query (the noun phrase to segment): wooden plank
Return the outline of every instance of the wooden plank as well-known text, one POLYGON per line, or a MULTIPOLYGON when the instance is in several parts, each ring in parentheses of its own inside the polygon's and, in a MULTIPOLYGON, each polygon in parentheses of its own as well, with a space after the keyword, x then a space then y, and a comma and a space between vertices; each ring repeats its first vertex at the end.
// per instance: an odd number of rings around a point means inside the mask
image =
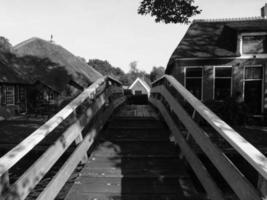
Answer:
POLYGON ((66 106, 53 117, 49 120, 43 125, 35 131, 29 136, 25 139, 19 144, 3 156, 0 159, 0 176, 10 169, 13 166, 40 142, 50 133, 64 120, 83 102, 89 97, 90 98, 94 98, 96 93, 97 88, 101 86, 105 81, 105 80, 106 79, 103 78, 99 79, 95 82, 88 88, 66 106))
POLYGON ((219 171, 233 190, 238 196, 241 200, 251 200, 251 199, 255 200, 260 199, 258 191, 251 184, 244 176, 225 155, 218 149, 216 145, 212 143, 207 134, 196 124, 182 107, 164 86, 158 86, 155 88, 153 88, 153 92, 160 92, 165 99, 169 104, 176 115, 183 123, 194 139, 203 151, 208 156, 210 160, 215 166, 219 171))
POLYGON ((0 199, 5 199, 5 194, 9 191, 10 187, 9 178, 9 173, 7 172, 3 174, 0 178, 0 199))
POLYGON ((95 130, 92 130, 85 138, 81 144, 77 147, 74 152, 62 167, 52 180, 42 192, 38 197, 37 200, 50 200, 54 199, 60 190, 64 185, 70 176, 81 160, 83 156, 88 150, 93 143, 96 132, 95 130))
POLYGON ((257 185, 258 189, 260 192, 262 196, 263 200, 267 200, 267 180, 265 179, 260 175, 258 177, 258 181, 257 185))
MULTIPOLYGON (((149 194, 137 195, 131 194, 111 193, 83 193, 75 192, 70 195, 64 200, 180 200, 185 198, 181 198, 181 194, 159 194, 155 195, 149 194)), ((196 197, 192 197, 191 200, 206 200, 206 199, 200 196, 196 197)), ((186 198, 189 200, 190 200, 190 198, 186 198)))
MULTIPOLYGON (((83 137, 81 132, 79 132, 78 135, 75 140, 75 144, 78 145, 83 141, 83 137)), ((84 155, 81 161, 81 164, 85 164, 88 160, 88 156, 87 153, 85 154, 84 155)))
POLYGON ((124 177, 123 179, 114 177, 115 178, 107 177, 101 178, 97 178, 81 176, 74 186, 80 193, 120 193, 127 194, 142 195, 147 194, 145 195, 168 194, 178 194, 182 196, 181 186, 180 185, 178 179, 161 179, 163 180, 156 179, 146 178, 148 177, 140 178, 130 178, 124 177))
POLYGON ((227 124, 201 102, 195 97, 178 82, 174 77, 170 76, 165 76, 168 81, 194 108, 212 127, 227 141, 254 167, 267 181, 267 158, 256 148, 241 136, 227 124))
POLYGON ((205 189, 209 197, 210 198, 214 200, 222 200, 224 199, 221 191, 203 164, 197 156, 192 150, 187 143, 183 137, 183 136, 173 121, 165 108, 161 102, 151 98, 148 100, 156 107, 159 109, 162 115, 175 138, 175 140, 179 145, 183 153, 183 154, 195 173, 205 189))
POLYGON ((98 102, 96 106, 92 106, 84 113, 91 113, 90 115, 84 114, 74 124, 70 126, 54 144, 50 146, 48 150, 29 168, 26 171, 16 182, 12 187, 16 190, 17 195, 19 196, 21 200, 26 198, 29 193, 37 184, 44 176, 49 170, 56 162, 65 151, 72 143, 76 139, 80 136, 83 129, 87 123, 91 120, 94 115, 104 104, 104 98, 98 97, 96 102, 98 102), (82 119, 83 123, 80 123, 82 119))
POLYGON ((99 127, 93 127, 93 129, 88 133, 84 139, 75 150, 73 154, 70 157, 65 163, 60 170, 53 178, 47 186, 38 197, 37 199, 40 200, 51 200, 55 198, 70 176, 81 160, 83 155, 85 154, 93 143, 96 135, 99 129, 102 129, 102 127, 105 123, 108 118, 109 118, 113 111, 115 109, 120 105, 126 100, 124 96, 114 101, 109 107, 110 108, 105 114, 101 123, 99 123, 99 127))
MULTIPOLYGON (((176 165, 171 167, 161 166, 154 166, 149 168, 145 168, 137 167, 133 169, 125 169, 112 167, 102 168, 91 168, 92 165, 86 165, 86 166, 81 173, 81 176, 85 176, 99 178, 108 177, 113 178, 111 177, 123 178, 127 177, 128 178, 151 178, 158 179, 158 177, 164 177, 164 179, 170 178, 174 178, 175 180, 180 177, 184 177, 187 172, 183 169, 179 169, 179 167, 184 165, 183 164, 180 160, 180 165, 176 165)), ((150 160, 152 158, 147 158, 143 157, 143 161, 144 159, 148 159, 150 160)), ((163 159, 164 162, 167 159, 163 159)), ((166 163, 169 164, 170 162, 166 163)))
MULTIPOLYGON (((92 155, 86 165, 80 173, 80 175, 76 180, 72 188, 65 199, 106 199, 109 195, 110 199, 159 199, 201 199, 200 195, 194 196, 196 193, 189 181, 185 183, 189 176, 186 173, 183 163, 178 157, 178 153, 173 157, 161 157, 156 153, 151 157, 146 157, 146 155, 140 157, 132 156, 123 156, 119 157, 111 155, 111 157, 104 152, 99 156, 92 155)), ((122 145, 117 143, 110 143, 105 145, 111 149, 118 149, 121 147, 123 152, 126 145, 122 145)), ((149 148, 149 144, 144 143, 141 148, 149 148)), ((112 131, 110 134, 115 136, 117 133, 112 131)), ((162 145, 157 145, 159 149, 165 150, 163 148, 159 148, 162 145)), ((155 121, 155 123, 163 123, 160 121, 155 121)), ((157 133, 151 132, 152 136, 157 133)), ((111 120, 121 120, 116 118, 111 120)), ((132 118, 127 119, 132 121, 132 118)))

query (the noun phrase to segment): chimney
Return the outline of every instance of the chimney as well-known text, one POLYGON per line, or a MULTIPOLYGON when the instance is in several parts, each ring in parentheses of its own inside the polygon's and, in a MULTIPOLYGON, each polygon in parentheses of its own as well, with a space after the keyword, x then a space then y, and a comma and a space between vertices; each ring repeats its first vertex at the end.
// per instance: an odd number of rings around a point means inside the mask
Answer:
POLYGON ((264 7, 261 8, 261 15, 263 18, 267 18, 267 2, 264 7))

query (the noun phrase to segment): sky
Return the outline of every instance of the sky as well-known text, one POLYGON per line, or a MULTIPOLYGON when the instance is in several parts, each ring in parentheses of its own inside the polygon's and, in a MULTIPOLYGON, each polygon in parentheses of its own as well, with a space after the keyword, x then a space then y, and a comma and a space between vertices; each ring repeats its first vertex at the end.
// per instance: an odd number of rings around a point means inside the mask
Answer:
MULTIPOLYGON (((161 66, 166 67, 168 61, 172 53, 184 35, 189 25, 177 24, 173 24, 155 23, 153 18, 149 16, 142 16, 137 14, 137 10, 141 0, 22 0, 0 0, 0 35, 8 38, 13 46, 23 41, 32 37, 38 37, 49 41, 51 33, 55 42, 62 46, 77 56, 85 58, 86 60, 95 58, 109 61, 113 66, 122 68, 126 73, 129 69, 129 63, 136 60, 138 69, 150 72, 153 66, 161 66)), ((191 19, 229 18, 260 16, 260 8, 263 7, 267 0, 195 0, 195 4, 201 8, 203 13, 191 19)))

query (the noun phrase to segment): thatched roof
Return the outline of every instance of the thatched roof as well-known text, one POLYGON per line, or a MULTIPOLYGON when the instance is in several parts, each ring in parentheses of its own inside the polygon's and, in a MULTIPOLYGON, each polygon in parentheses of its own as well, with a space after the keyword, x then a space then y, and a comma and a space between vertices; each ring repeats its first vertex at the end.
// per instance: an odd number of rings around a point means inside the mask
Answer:
POLYGON ((14 84, 16 83, 23 84, 27 84, 28 82, 27 80, 22 77, 21 76, 20 72, 15 69, 8 64, 6 57, 1 51, 0 53, 0 83, 10 83, 14 84))
MULTIPOLYGON (((41 78, 41 76, 50 76, 43 78, 49 80, 52 78, 57 79, 67 78, 77 83, 83 87, 86 87, 96 80, 102 76, 101 74, 91 67, 85 62, 75 56, 67 50, 60 46, 48 41, 43 40, 39 38, 32 38, 19 44, 14 47, 14 51, 17 56, 26 58, 24 56, 33 57, 37 57, 42 60, 47 60, 47 62, 53 63, 53 66, 49 66, 49 69, 45 69, 45 65, 41 70, 45 72, 49 72, 49 74, 45 73, 39 73, 41 78)), ((34 70, 37 74, 40 66, 36 66, 38 69, 34 70)), ((40 80, 45 83, 48 81, 40 80)))

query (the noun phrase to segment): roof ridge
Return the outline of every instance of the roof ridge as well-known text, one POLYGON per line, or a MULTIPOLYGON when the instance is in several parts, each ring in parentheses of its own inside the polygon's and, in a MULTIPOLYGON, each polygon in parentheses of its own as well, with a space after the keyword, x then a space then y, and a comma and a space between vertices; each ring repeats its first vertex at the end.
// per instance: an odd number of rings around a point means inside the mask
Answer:
POLYGON ((226 18, 210 19, 197 19, 193 20, 193 24, 195 22, 226 22, 241 21, 248 21, 263 20, 267 20, 267 18, 259 16, 256 16, 252 17, 247 17, 231 18, 226 18))
POLYGON ((13 47, 15 49, 20 48, 20 47, 25 45, 35 40, 40 40, 48 42, 48 41, 45 40, 38 37, 32 37, 28 39, 21 42, 17 44, 13 47))

